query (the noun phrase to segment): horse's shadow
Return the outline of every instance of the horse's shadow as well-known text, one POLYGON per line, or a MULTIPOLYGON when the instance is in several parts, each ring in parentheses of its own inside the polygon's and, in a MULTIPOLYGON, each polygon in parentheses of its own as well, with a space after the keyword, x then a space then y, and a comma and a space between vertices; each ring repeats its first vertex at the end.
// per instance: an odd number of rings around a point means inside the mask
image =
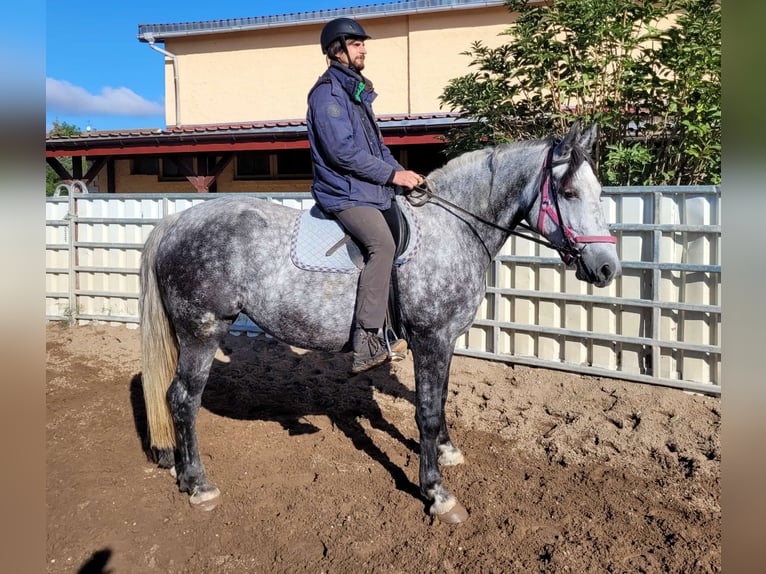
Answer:
MULTIPOLYGON (((344 433, 357 449, 364 452, 389 472, 395 482, 396 488, 422 500, 419 489, 368 435, 359 419, 367 419, 372 428, 383 431, 414 453, 420 450, 417 441, 406 437, 384 417, 374 396, 374 390, 396 398, 402 398, 414 404, 414 392, 400 382, 388 364, 355 376, 350 373, 351 355, 310 351, 296 351, 287 345, 263 335, 252 337, 228 335, 221 346, 226 356, 214 361, 202 399, 202 407, 218 415, 236 419, 278 422, 290 435, 310 434, 321 431, 305 418, 312 415, 327 416, 333 425, 344 433)), ((140 374, 131 380, 131 400, 136 431, 145 452, 151 458, 140 374)))

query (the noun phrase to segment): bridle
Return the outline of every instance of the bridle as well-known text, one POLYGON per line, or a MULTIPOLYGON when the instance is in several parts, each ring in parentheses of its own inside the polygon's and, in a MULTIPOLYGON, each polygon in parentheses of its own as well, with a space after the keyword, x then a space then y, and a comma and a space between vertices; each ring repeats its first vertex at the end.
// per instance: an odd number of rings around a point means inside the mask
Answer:
POLYGON ((519 225, 543 235, 545 220, 546 216, 551 219, 561 232, 564 243, 560 246, 552 246, 559 254, 563 262, 567 265, 574 263, 576 259, 582 257, 582 251, 587 243, 609 243, 616 244, 616 238, 610 235, 604 236, 592 236, 576 235, 568 225, 564 224, 559 205, 559 182, 554 180, 552 172, 554 166, 565 162, 553 162, 553 154, 556 146, 552 146, 546 155, 543 170, 545 174, 541 188, 541 202, 538 220, 537 229, 532 229, 522 222, 519 225))
POLYGON ((517 225, 543 238, 517 231, 512 227, 504 227, 487 220, 435 194, 429 189, 425 180, 410 191, 407 197, 411 204, 417 207, 423 205, 432 199, 437 199, 441 203, 465 214, 488 226, 495 228, 509 234, 524 238, 557 251, 565 265, 570 265, 582 257, 582 251, 587 244, 594 243, 609 243, 616 244, 616 238, 610 235, 602 236, 592 236, 576 235, 572 229, 563 222, 558 199, 559 193, 559 183, 553 177, 553 168, 568 161, 553 162, 553 154, 558 144, 553 144, 546 154, 542 170, 543 175, 540 188, 541 202, 537 228, 532 227, 521 221, 517 225), (556 245, 544 236, 544 226, 546 217, 550 218, 560 231, 563 241, 562 245, 556 245))

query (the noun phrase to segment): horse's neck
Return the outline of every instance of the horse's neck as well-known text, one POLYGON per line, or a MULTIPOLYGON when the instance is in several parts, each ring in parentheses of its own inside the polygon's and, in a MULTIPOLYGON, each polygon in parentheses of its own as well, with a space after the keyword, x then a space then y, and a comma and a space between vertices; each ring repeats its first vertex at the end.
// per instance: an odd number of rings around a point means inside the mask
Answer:
MULTIPOLYGON (((499 150, 490 148, 476 152, 464 158, 462 162, 447 166, 438 173, 434 173, 434 193, 480 218, 509 230, 525 217, 535 199, 538 181, 546 146, 543 141, 537 145, 515 146, 499 150)), ((477 221, 472 221, 480 239, 493 257, 502 247, 509 234, 477 221)), ((451 224, 466 225, 453 216, 451 224)), ((461 216, 470 221, 470 216, 461 216)))

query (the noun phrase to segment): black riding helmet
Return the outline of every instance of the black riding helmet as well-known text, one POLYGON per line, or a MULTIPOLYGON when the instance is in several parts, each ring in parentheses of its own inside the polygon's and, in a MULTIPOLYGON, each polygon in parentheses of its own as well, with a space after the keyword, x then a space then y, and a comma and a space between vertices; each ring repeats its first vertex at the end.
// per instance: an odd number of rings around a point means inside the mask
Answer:
POLYGON ((328 48, 333 41, 341 38, 344 48, 346 38, 352 38, 369 39, 370 37, 359 23, 353 19, 341 17, 330 21, 323 27, 320 37, 320 43, 323 54, 327 54, 328 48))

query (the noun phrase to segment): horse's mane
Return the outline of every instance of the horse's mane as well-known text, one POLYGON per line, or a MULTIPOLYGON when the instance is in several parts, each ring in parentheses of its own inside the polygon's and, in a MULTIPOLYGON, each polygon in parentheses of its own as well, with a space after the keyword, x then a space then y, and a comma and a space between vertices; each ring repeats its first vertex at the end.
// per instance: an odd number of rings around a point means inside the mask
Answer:
MULTIPOLYGON (((442 166, 432 171, 428 176, 429 181, 437 181, 449 178, 456 174, 484 164, 495 154, 512 152, 527 149, 543 147, 547 148, 555 145, 560 141, 552 136, 544 138, 506 142, 493 146, 489 146, 464 153, 450 160, 442 166)), ((566 172, 561 179, 561 185, 566 186, 578 171, 583 163, 588 162, 595 174, 596 168, 588 152, 575 142, 571 147, 569 160, 566 172)))
POLYGON ((497 152, 516 149, 521 149, 540 146, 538 145, 548 142, 548 140, 524 140, 522 141, 506 142, 493 146, 489 146, 475 150, 465 152, 458 156, 451 159, 441 167, 437 168, 430 172, 428 178, 440 179, 447 177, 456 172, 462 171, 471 166, 480 165, 497 152))

